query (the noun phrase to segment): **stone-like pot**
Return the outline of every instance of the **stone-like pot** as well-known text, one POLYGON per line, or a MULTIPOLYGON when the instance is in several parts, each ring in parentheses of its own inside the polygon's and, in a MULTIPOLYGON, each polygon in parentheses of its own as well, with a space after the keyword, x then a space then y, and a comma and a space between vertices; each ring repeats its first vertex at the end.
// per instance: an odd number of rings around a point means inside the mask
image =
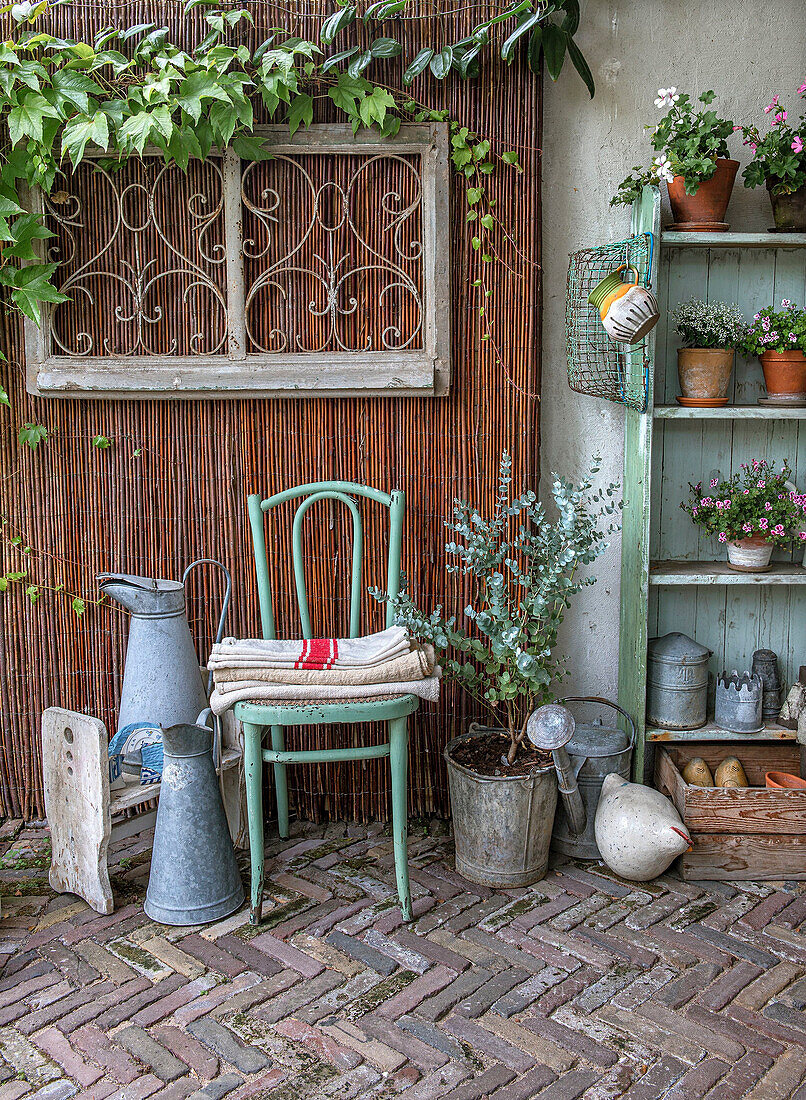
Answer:
POLYGON ((709 404, 716 400, 726 399, 728 386, 733 367, 734 357, 734 349, 698 348, 680 348, 677 353, 678 361, 678 372, 682 396, 687 399, 689 404, 696 405, 697 401, 705 401, 709 404))
POLYGON ((806 357, 802 351, 792 351, 778 352, 769 350, 762 353, 760 358, 768 395, 785 395, 806 394, 806 357))
POLYGON ((766 183, 772 207, 775 229, 780 232, 806 232, 806 184, 790 194, 773 194, 773 187, 778 183, 778 179, 769 179, 766 183))
POLYGON ((741 540, 729 541, 727 545, 728 563, 731 569, 741 572, 766 572, 770 567, 770 563, 773 547, 772 543, 759 536, 755 536, 741 540))
POLYGON ((544 877, 547 872, 549 849, 557 799, 557 780, 553 764, 533 769, 528 776, 492 776, 482 775, 452 759, 452 751, 462 742, 470 738, 488 736, 493 730, 472 724, 469 733, 453 739, 446 747, 444 754, 447 764, 455 846, 456 872, 471 882, 498 888, 529 885, 544 877))
POLYGON ((729 227, 724 219, 739 165, 738 161, 725 158, 716 159, 716 170, 711 178, 701 183, 693 195, 686 194, 684 176, 676 176, 667 184, 674 221, 674 229, 684 231, 726 231, 729 227))

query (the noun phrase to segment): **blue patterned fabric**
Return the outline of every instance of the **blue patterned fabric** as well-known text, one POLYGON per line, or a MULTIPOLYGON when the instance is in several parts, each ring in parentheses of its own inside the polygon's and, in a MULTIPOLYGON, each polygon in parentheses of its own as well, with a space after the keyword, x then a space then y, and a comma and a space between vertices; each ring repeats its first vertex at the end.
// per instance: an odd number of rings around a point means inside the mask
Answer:
POLYGON ((162 730, 157 726, 144 722, 136 722, 122 728, 112 738, 108 747, 110 782, 114 782, 121 775, 124 756, 139 753, 142 760, 140 775, 140 785, 146 785, 161 781, 163 762, 162 730))

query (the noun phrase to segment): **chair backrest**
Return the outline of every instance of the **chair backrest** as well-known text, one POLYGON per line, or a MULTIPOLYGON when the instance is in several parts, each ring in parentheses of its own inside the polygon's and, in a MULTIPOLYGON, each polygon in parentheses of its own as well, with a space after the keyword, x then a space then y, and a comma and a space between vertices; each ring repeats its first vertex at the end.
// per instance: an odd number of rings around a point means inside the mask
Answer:
MULTIPOLYGON (((263 499, 257 494, 248 496, 248 511, 253 542, 263 638, 270 639, 277 637, 265 539, 266 513, 280 504, 301 498, 294 514, 292 532, 292 559, 298 605, 303 635, 307 639, 313 637, 310 618, 302 549, 302 522, 309 508, 319 500, 340 500, 347 508, 352 518, 352 567, 351 572, 349 637, 357 637, 360 633, 360 617, 363 565, 363 527, 356 497, 368 498, 389 508, 389 536, 388 541, 386 591, 393 597, 398 594, 400 582, 402 532, 405 509, 405 492, 394 489, 391 494, 351 482, 335 481, 304 484, 263 499)), ((386 627, 392 625, 394 614, 391 604, 386 605, 386 627)))

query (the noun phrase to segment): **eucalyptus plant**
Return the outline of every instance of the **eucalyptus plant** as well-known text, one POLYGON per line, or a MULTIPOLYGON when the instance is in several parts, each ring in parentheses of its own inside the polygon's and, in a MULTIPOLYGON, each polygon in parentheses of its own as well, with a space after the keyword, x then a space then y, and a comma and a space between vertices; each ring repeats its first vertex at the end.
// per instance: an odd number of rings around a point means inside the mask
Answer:
MULTIPOLYGON (((556 515, 552 520, 532 489, 515 496, 511 491, 511 456, 505 451, 500 460, 497 491, 491 517, 485 517, 477 507, 463 500, 454 501, 453 518, 444 524, 457 538, 446 543, 447 571, 470 578, 473 593, 464 613, 468 626, 457 624, 456 617, 445 618, 441 605, 430 613, 422 612, 406 589, 391 600, 397 623, 406 627, 414 637, 432 643, 441 653, 440 662, 444 675, 457 682, 509 733, 508 763, 514 762, 526 732, 526 721, 535 708, 552 698, 552 684, 566 675, 564 659, 554 654, 558 631, 571 600, 582 588, 595 583, 596 578, 582 573, 607 547, 606 537, 619 529, 618 515, 622 507, 617 484, 594 490, 594 478, 600 469, 595 458, 587 475, 576 484, 555 475, 552 487, 556 515)), ((388 602, 389 596, 377 589, 370 590, 376 598, 388 602)))

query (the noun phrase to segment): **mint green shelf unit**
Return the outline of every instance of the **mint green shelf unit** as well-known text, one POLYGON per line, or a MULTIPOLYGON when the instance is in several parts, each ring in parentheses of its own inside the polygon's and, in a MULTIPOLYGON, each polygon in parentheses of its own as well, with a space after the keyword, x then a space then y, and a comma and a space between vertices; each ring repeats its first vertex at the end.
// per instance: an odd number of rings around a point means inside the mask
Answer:
MULTIPOLYGON (((712 722, 705 730, 679 732, 646 728, 645 709, 648 638, 679 630, 713 650, 709 671, 715 675, 723 668, 748 668, 755 648, 766 647, 776 651, 788 685, 806 661, 806 574, 801 547, 793 553, 776 552, 771 573, 742 576, 726 569, 724 547, 702 534, 679 508, 690 483, 726 475, 753 458, 789 459, 797 485, 806 491, 806 409, 771 409, 755 403, 765 391, 759 362, 737 356, 726 408, 686 410, 678 405, 677 348, 680 344, 668 315, 677 304, 691 297, 738 303, 748 318, 763 306, 788 298, 799 304, 806 302, 806 235, 759 233, 681 234, 661 231, 659 194, 648 187, 632 209, 632 232, 654 232, 657 243, 651 277, 662 313, 651 344, 649 403, 645 414, 626 409, 623 480, 624 510, 621 578, 619 704, 636 717, 639 733, 634 766, 636 778, 646 778, 646 745, 653 742, 716 739, 741 741, 744 737, 719 730, 712 722)), ((794 738, 794 733, 771 724, 756 740, 794 738)))

